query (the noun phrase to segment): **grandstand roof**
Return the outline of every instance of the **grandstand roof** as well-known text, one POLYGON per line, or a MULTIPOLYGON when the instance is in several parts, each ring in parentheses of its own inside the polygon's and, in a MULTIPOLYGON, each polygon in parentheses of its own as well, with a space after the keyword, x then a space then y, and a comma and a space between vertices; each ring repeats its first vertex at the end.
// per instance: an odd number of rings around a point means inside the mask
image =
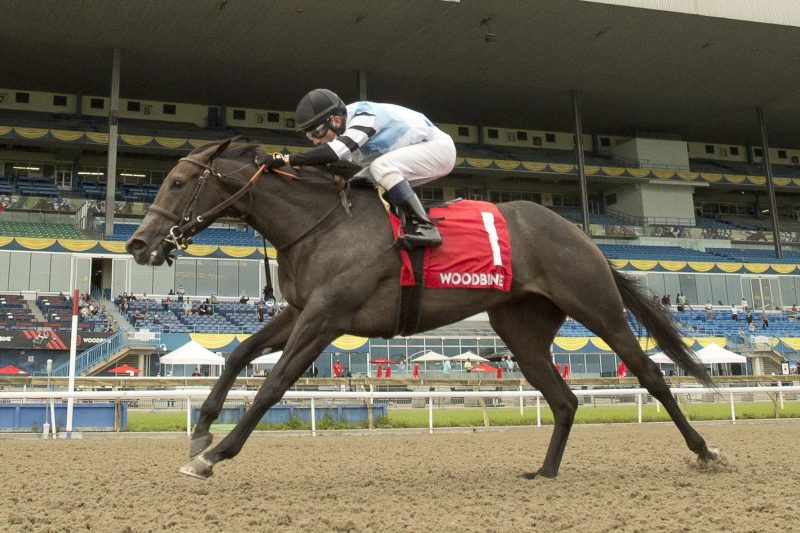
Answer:
POLYGON ((800 27, 750 22, 570 0, 365 0, 360 2, 323 0, 141 0, 83 0, 79 2, 40 0, 33 2, 6 2, 0 24, 0 40, 3 46, 3 85, 9 88, 98 95, 109 94, 112 46, 122 48, 121 93, 123 97, 289 110, 308 89, 322 85, 337 90, 347 101, 358 98, 357 70, 366 72, 369 99, 402 103, 425 111, 434 121, 570 131, 573 127, 569 89, 581 91, 584 131, 621 135, 650 134, 700 141, 759 144, 760 139, 754 106, 765 107, 772 146, 800 147, 800 27), (487 34, 494 34, 495 44, 487 43, 487 34))

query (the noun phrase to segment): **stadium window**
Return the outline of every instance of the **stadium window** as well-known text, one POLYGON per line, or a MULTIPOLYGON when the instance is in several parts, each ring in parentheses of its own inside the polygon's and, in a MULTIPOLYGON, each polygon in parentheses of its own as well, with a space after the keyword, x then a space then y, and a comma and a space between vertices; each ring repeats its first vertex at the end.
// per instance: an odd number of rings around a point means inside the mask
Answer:
POLYGON ((556 141, 556 137, 554 133, 546 133, 545 136, 545 142, 550 143, 555 143, 556 141))
POLYGON ((140 102, 136 101, 128 101, 127 104, 127 111, 132 112, 140 112, 141 108, 141 106, 140 102))
POLYGON ((753 153, 755 157, 763 157, 763 150, 760 148, 754 148, 753 153))
POLYGON ((296 125, 295 119, 291 118, 287 118, 285 121, 286 128, 293 129, 295 128, 295 123, 296 125))
POLYGON ((104 100, 100 98, 91 98, 90 103, 90 108, 95 109, 104 109, 104 100))
POLYGON ((617 203, 617 197, 616 193, 612 193, 612 194, 607 195, 605 199, 607 207, 608 206, 613 205, 617 203))
POLYGON ((610 138, 606 137, 601 137, 600 140, 600 145, 605 147, 609 147, 611 144, 610 138))
POLYGON ((22 103, 26 104, 29 103, 30 98, 30 94, 26 92, 16 92, 15 95, 15 102, 18 103, 22 103))
POLYGON ((713 154, 715 153, 715 149, 714 145, 707 144, 706 146, 705 144, 705 153, 708 154, 713 154))
POLYGON ((67 97, 63 95, 54 95, 53 98, 53 105, 56 106, 65 107, 67 104, 67 97))
POLYGON ((280 121, 279 113, 275 112, 267 112, 267 122, 274 123, 279 123, 280 121))
POLYGON ((457 131, 457 135, 460 137, 468 137, 469 135, 469 128, 464 126, 459 126, 457 131))
POLYGON ((532 142, 534 146, 541 146, 542 144, 542 138, 539 136, 535 136, 532 138, 532 142))
POLYGON ((517 131, 516 134, 516 140, 518 141, 522 141, 527 142, 528 138, 528 133, 524 131, 517 131))
POLYGON ((779 159, 785 159, 787 158, 787 154, 786 150, 778 150, 777 153, 779 159))
POLYGON ((444 199, 443 190, 442 188, 434 187, 420 187, 420 195, 422 200, 431 201, 440 201, 444 199))
POLYGON ((487 132, 487 137, 490 139, 498 139, 499 137, 499 133, 497 129, 488 129, 487 132))
POLYGON ((736 146, 730 146, 728 150, 729 150, 729 154, 732 156, 738 156, 739 154, 739 148, 736 146))
POLYGON ((515 134, 511 132, 507 132, 506 137, 508 142, 514 142, 516 138, 515 134))
POLYGON ((176 115, 176 105, 174 104, 163 104, 162 109, 162 113, 165 115, 176 115))
POLYGON ((800 162, 800 157, 796 156, 792 156, 791 158, 791 162, 794 164, 799 164, 800 162))
POLYGON ((245 120, 246 118, 246 114, 245 110, 239 109, 234 109, 232 113, 232 116, 234 120, 245 120))

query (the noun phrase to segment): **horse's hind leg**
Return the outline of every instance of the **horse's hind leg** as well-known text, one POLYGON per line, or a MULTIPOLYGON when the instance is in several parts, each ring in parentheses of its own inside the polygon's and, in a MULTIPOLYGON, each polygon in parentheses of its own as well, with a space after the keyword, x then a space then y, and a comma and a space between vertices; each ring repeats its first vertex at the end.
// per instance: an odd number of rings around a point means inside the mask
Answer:
POLYGON ((217 419, 229 391, 240 371, 268 347, 274 351, 282 348, 288 339, 298 315, 298 311, 291 307, 287 307, 260 330, 241 343, 231 354, 227 360, 225 368, 201 407, 200 416, 193 432, 189 456, 191 460, 209 447, 213 440, 213 436, 209 431, 211 423, 217 419))
POLYGON ((708 448, 704 439, 690 424, 680 409, 670 389, 657 365, 644 353, 626 321, 621 309, 617 312, 610 311, 584 317, 580 320, 609 345, 654 398, 661 403, 684 438, 689 449, 697 454, 699 460, 703 462, 717 460, 718 456, 708 448))
POLYGON ((557 476, 577 408, 577 399, 553 366, 550 354, 550 346, 565 317, 564 313, 545 298, 533 296, 525 300, 508 303, 491 308, 488 312, 492 326, 514 355, 521 370, 528 382, 541 392, 553 412, 555 421, 554 428, 543 465, 538 471, 525 475, 525 477, 541 476, 551 478, 557 476))

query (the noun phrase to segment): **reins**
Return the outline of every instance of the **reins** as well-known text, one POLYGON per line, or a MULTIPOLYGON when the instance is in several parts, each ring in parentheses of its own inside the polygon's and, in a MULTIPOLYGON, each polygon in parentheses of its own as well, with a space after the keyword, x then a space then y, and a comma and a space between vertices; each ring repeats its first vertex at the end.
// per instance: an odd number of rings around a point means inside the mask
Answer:
MULTIPOLYGON (((199 178, 191 199, 184 209, 181 217, 155 204, 150 205, 148 209, 174 222, 176 225, 169 229, 169 234, 163 239, 178 248, 185 249, 191 244, 191 237, 197 232, 196 228, 201 224, 206 223, 210 224, 225 210, 253 189, 267 169, 265 165, 261 165, 247 182, 235 193, 228 198, 202 214, 194 217, 193 213, 202 193, 212 176, 221 180, 225 177, 211 165, 187 155, 179 160, 188 162, 203 168, 204 172, 199 178)), ((310 227, 288 243, 280 246, 275 246, 277 251, 284 251, 290 248, 305 238, 323 223, 341 205, 349 216, 352 216, 348 196, 349 182, 336 175, 331 175, 329 179, 338 189, 340 200, 310 227)), ((268 170, 289 182, 309 178, 302 178, 293 173, 273 168, 268 170)), ((252 195, 249 209, 240 218, 247 216, 252 208, 252 195)))

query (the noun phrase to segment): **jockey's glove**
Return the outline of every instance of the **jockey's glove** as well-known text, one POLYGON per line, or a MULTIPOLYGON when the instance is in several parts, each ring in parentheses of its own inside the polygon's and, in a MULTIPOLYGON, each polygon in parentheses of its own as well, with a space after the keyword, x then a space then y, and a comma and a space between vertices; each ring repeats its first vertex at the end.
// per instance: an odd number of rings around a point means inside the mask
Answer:
POLYGON ((280 168, 288 164, 288 156, 279 152, 271 154, 261 154, 255 157, 255 165, 259 167, 264 165, 266 169, 280 168))

